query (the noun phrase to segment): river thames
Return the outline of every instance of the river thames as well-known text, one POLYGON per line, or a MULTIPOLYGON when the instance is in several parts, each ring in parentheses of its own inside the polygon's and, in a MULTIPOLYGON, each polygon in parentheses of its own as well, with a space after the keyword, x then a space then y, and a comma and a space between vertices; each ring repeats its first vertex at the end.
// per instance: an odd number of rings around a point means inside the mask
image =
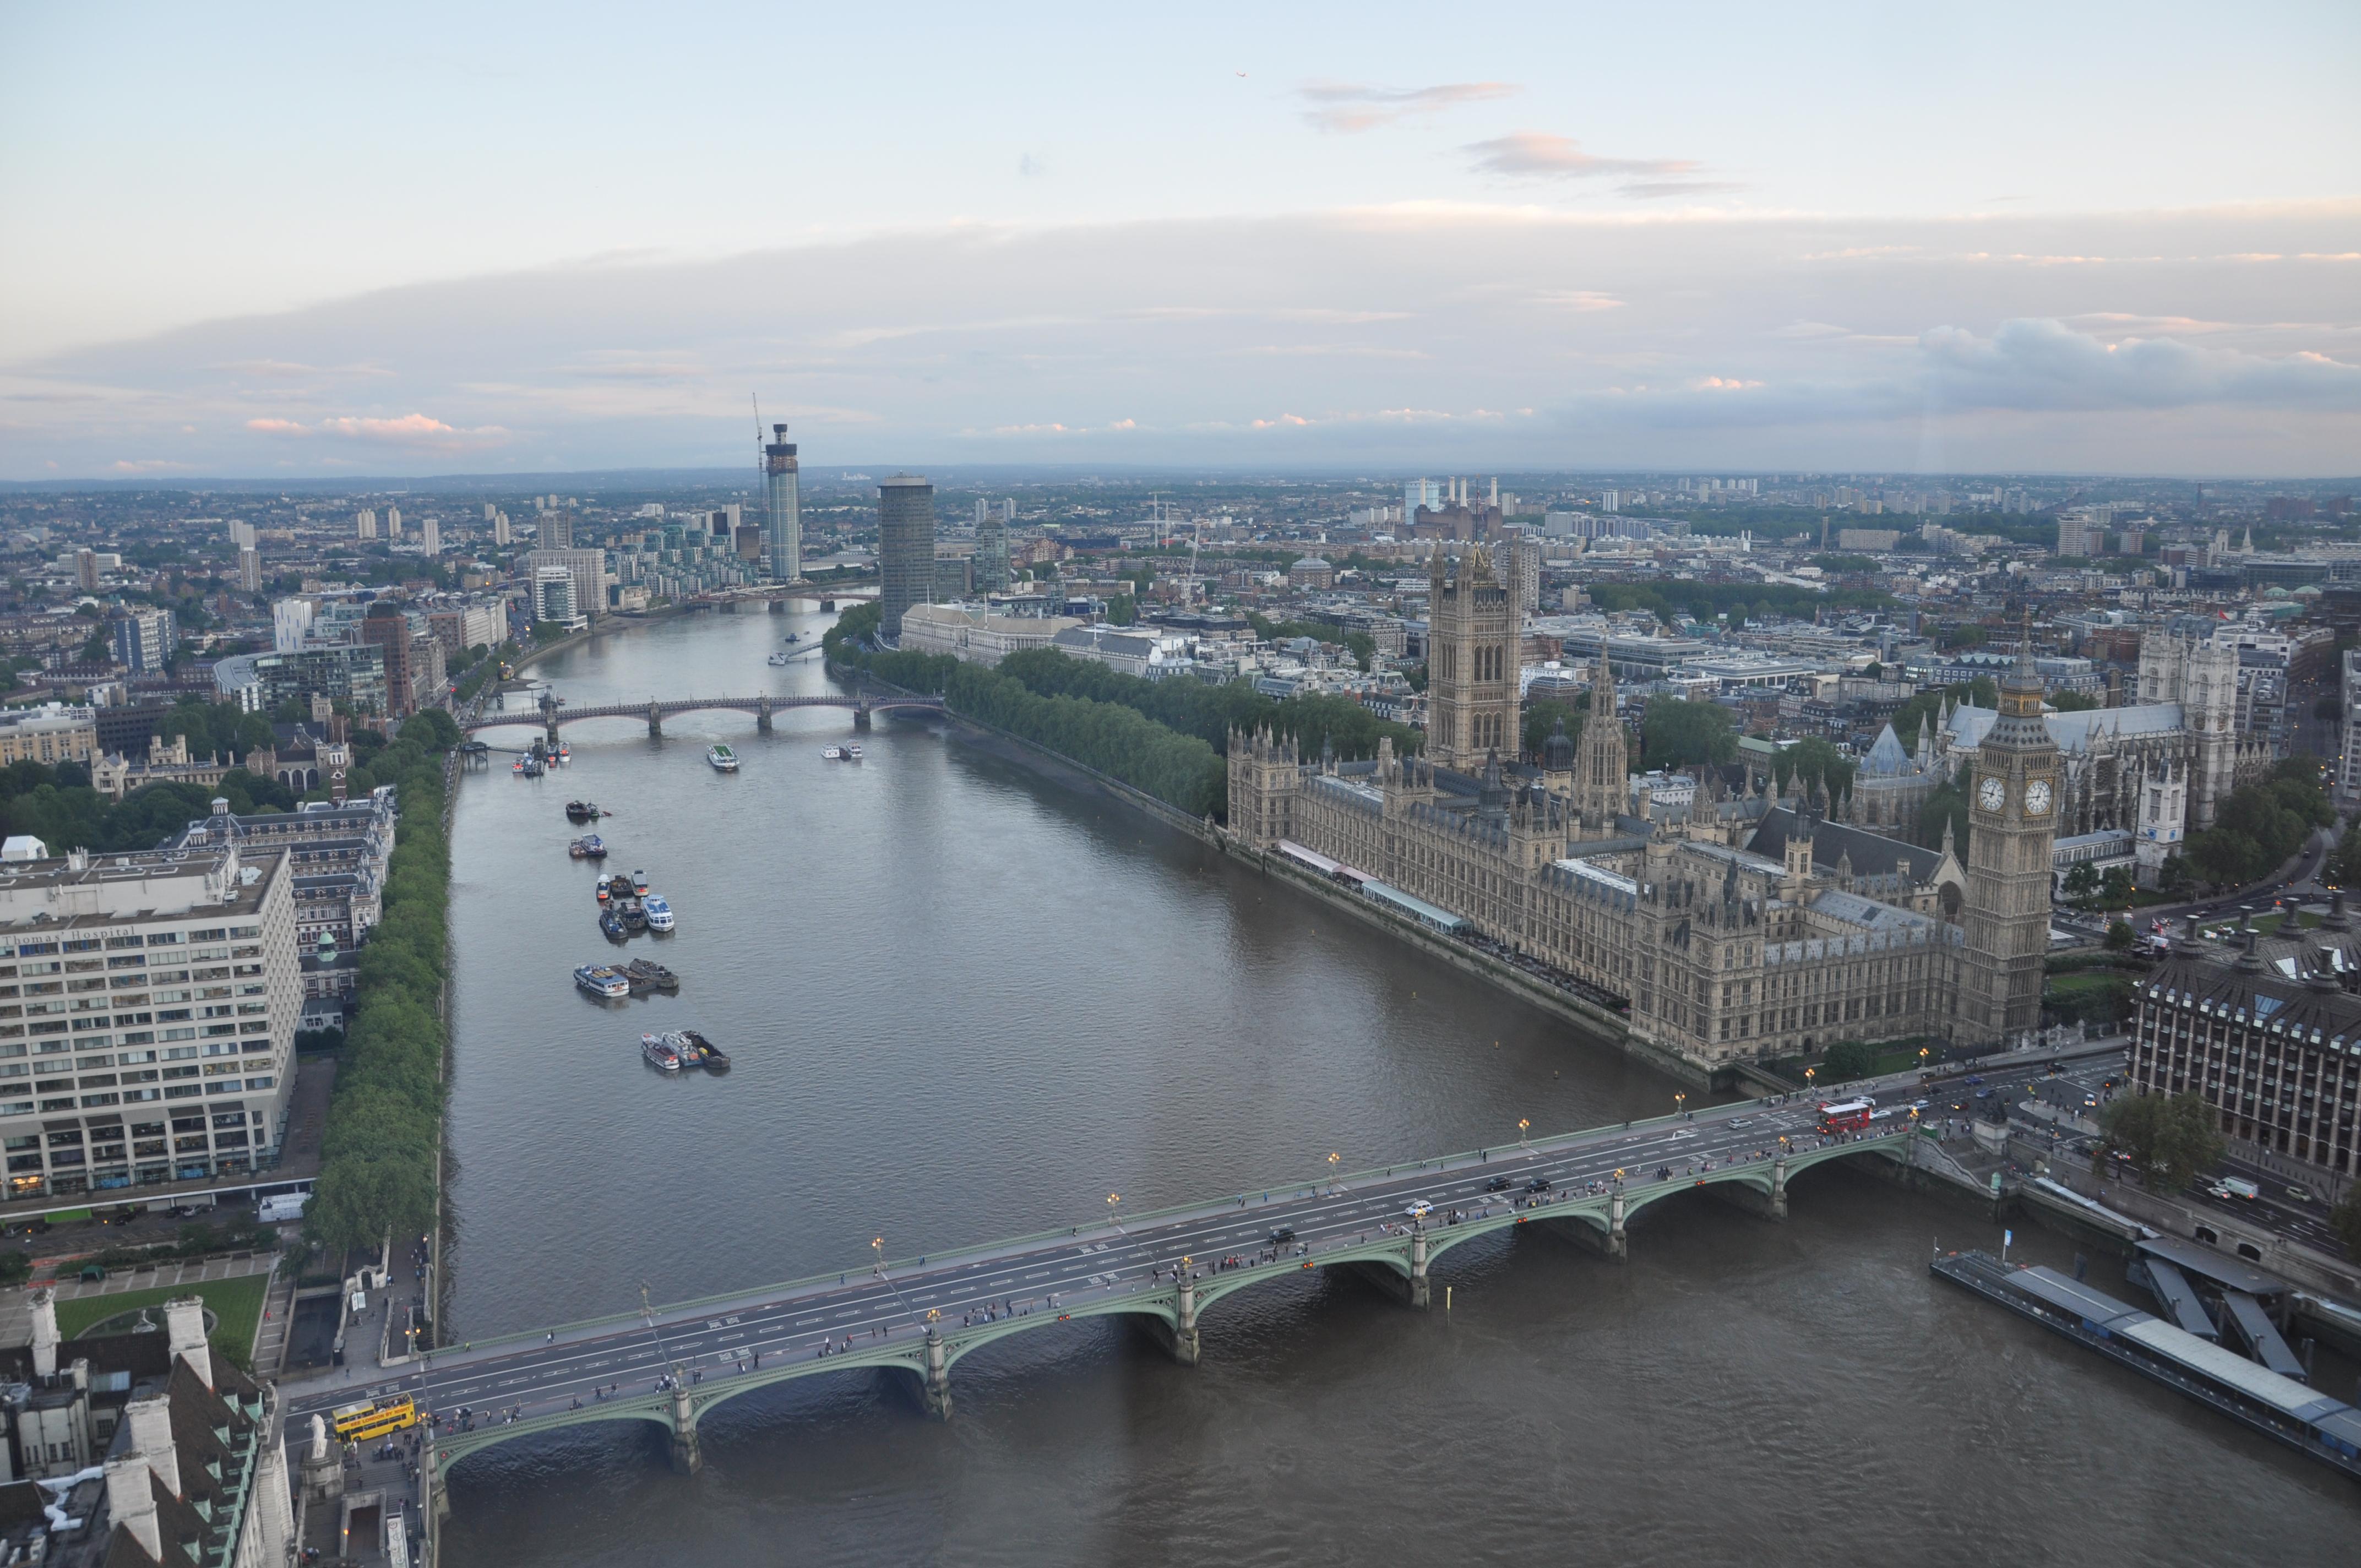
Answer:
MULTIPOLYGON (((537 782, 496 771, 462 783, 455 838, 450 1337, 474 1337, 865 1264, 878 1237, 889 1256, 1082 1222, 1205 1196, 1442 1152, 1670 1111, 1677 1083, 1142 816, 928 723, 879 720, 858 763, 824 761, 850 714, 784 713, 767 738, 738 714, 568 725, 574 765, 537 782), (683 975, 678 996, 599 1003, 573 988, 573 967, 614 952, 597 928, 592 865, 567 859, 572 797, 599 803, 613 870, 642 870, 680 915, 677 931, 629 943, 683 975), (664 1080, 640 1060, 642 1029, 701 1027, 734 1056, 730 1074, 664 1080), (734 776, 707 766, 715 740, 744 759, 734 776)), ((1564 1562, 1749 1565, 1866 1561, 2197 1563, 2343 1562, 2361 1525, 2361 1494, 2345 1482, 1929 1276, 1931 1245, 1999 1245, 1971 1212, 1825 1167, 1798 1179, 1784 1225, 1697 1199, 1664 1202, 1633 1225, 1631 1262, 1614 1265, 1532 1234, 1466 1245, 1436 1266, 1434 1310, 1411 1313, 1350 1278, 1314 1274, 1226 1299, 1202 1321, 1203 1365, 1184 1369, 1121 1322, 1097 1319, 993 1345, 954 1369, 955 1419, 932 1424, 882 1374, 856 1373, 750 1394, 705 1418, 703 1473, 672 1475, 654 1429, 594 1429, 489 1451, 455 1472, 445 1547, 455 1568, 638 1568, 638 1564, 1564 1562)), ((671 620, 597 639, 536 667, 573 704, 829 690, 814 658, 767 665, 788 630, 814 639, 826 617, 751 615, 671 620)), ((2069 1266, 2065 1242, 2020 1229, 2019 1250, 2069 1266)), ((2118 1266, 2094 1259, 2093 1282, 2127 1295, 2118 1266)))

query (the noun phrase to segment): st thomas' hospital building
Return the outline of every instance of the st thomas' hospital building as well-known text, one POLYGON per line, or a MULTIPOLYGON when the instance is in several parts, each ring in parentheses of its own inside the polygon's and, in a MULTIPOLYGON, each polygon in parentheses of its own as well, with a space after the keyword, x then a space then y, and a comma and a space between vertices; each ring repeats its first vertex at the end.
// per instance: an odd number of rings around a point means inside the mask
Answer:
POLYGON ((1630 740, 1615 714, 1612 675, 1602 658, 1578 747, 1560 731, 1545 743, 1538 769, 1502 765, 1521 733, 1515 602, 1481 546, 1431 566, 1428 753, 1405 759, 1383 742, 1375 761, 1312 760, 1269 733, 1230 737, 1230 827, 1263 849, 1298 845, 1465 919, 1475 931, 1630 1001, 1630 1025, 1640 1042, 1708 1069, 1745 1059, 1793 1057, 1840 1041, 1939 1037, 1965 1045, 1996 1044, 2037 1025, 2049 924, 2052 845, 2067 799, 2067 762, 2044 716, 2043 685, 2027 652, 2004 681, 1997 711, 1962 709, 1950 750, 1971 795, 1971 832, 1964 863, 1949 843, 1932 850, 1759 798, 1698 798, 1684 823, 1657 823, 1630 815, 1630 740))

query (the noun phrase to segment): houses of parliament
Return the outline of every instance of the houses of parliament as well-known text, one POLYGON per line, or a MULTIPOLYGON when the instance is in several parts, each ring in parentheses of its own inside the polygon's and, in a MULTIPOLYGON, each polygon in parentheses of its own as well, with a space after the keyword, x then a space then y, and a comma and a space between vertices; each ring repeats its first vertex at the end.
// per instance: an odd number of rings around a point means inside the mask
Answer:
POLYGON ((1559 729, 1542 746, 1538 767, 1503 762, 1521 745, 1520 615, 1485 548, 1453 558, 1437 549, 1430 576, 1428 745, 1424 756, 1401 757, 1384 740, 1374 761, 1315 760, 1270 732, 1230 736, 1230 826, 1263 849, 1299 845, 1464 918, 1476 933, 1627 1000, 1631 1034, 1653 1049, 1709 1071, 1741 1060, 1807 1055, 1836 1042, 1938 1037, 1974 1047, 2000 1043, 2037 1026, 2048 930, 2051 849, 2060 800, 2060 755, 2043 720, 2043 691, 2028 653, 2021 654, 1971 762, 1970 848, 1963 862, 1948 839, 1934 851, 1747 794, 1701 790, 1683 821, 1648 821, 1630 812, 1630 740, 1617 714, 1612 675, 1603 659, 1592 674, 1590 711, 1576 742, 1559 729))

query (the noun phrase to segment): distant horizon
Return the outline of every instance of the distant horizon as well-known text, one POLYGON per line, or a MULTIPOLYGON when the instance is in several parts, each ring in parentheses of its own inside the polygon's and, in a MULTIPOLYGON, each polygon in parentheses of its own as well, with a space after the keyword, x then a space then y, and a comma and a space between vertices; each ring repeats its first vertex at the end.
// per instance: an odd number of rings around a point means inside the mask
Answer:
MULTIPOLYGON (((2361 491, 2361 474, 2110 472, 2092 470, 1959 470, 1926 472, 1895 469, 1784 466, 1671 467, 1431 466, 1381 473, 1346 465, 1233 468, 1216 466, 1013 463, 901 463, 804 466, 804 480, 843 485, 853 473, 881 478, 898 472, 950 481, 1074 482, 1099 477, 1122 483, 1167 477, 1191 481, 1249 484, 1306 481, 1398 485, 1419 478, 1460 478, 1485 485, 1577 480, 1591 484, 1606 478, 1660 480, 1784 477, 1837 482, 1905 482, 1918 487, 1994 482, 2351 487, 2361 491)), ((88 490, 147 492, 304 491, 397 493, 423 488, 520 488, 530 496, 541 483, 580 489, 625 488, 641 483, 738 485, 758 493, 761 482, 752 470, 687 465, 535 471, 467 470, 419 475, 323 475, 93 476, 0 480, 0 494, 88 490)))

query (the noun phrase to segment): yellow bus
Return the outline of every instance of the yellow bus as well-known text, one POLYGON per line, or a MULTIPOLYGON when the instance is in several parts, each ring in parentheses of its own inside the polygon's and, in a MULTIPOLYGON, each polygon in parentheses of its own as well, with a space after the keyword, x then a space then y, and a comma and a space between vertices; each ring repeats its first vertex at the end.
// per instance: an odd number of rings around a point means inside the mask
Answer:
POLYGON ((381 1400, 365 1400, 336 1408, 332 1412, 333 1430, 338 1442, 363 1442, 414 1425, 418 1420, 413 1400, 407 1396, 381 1400))

